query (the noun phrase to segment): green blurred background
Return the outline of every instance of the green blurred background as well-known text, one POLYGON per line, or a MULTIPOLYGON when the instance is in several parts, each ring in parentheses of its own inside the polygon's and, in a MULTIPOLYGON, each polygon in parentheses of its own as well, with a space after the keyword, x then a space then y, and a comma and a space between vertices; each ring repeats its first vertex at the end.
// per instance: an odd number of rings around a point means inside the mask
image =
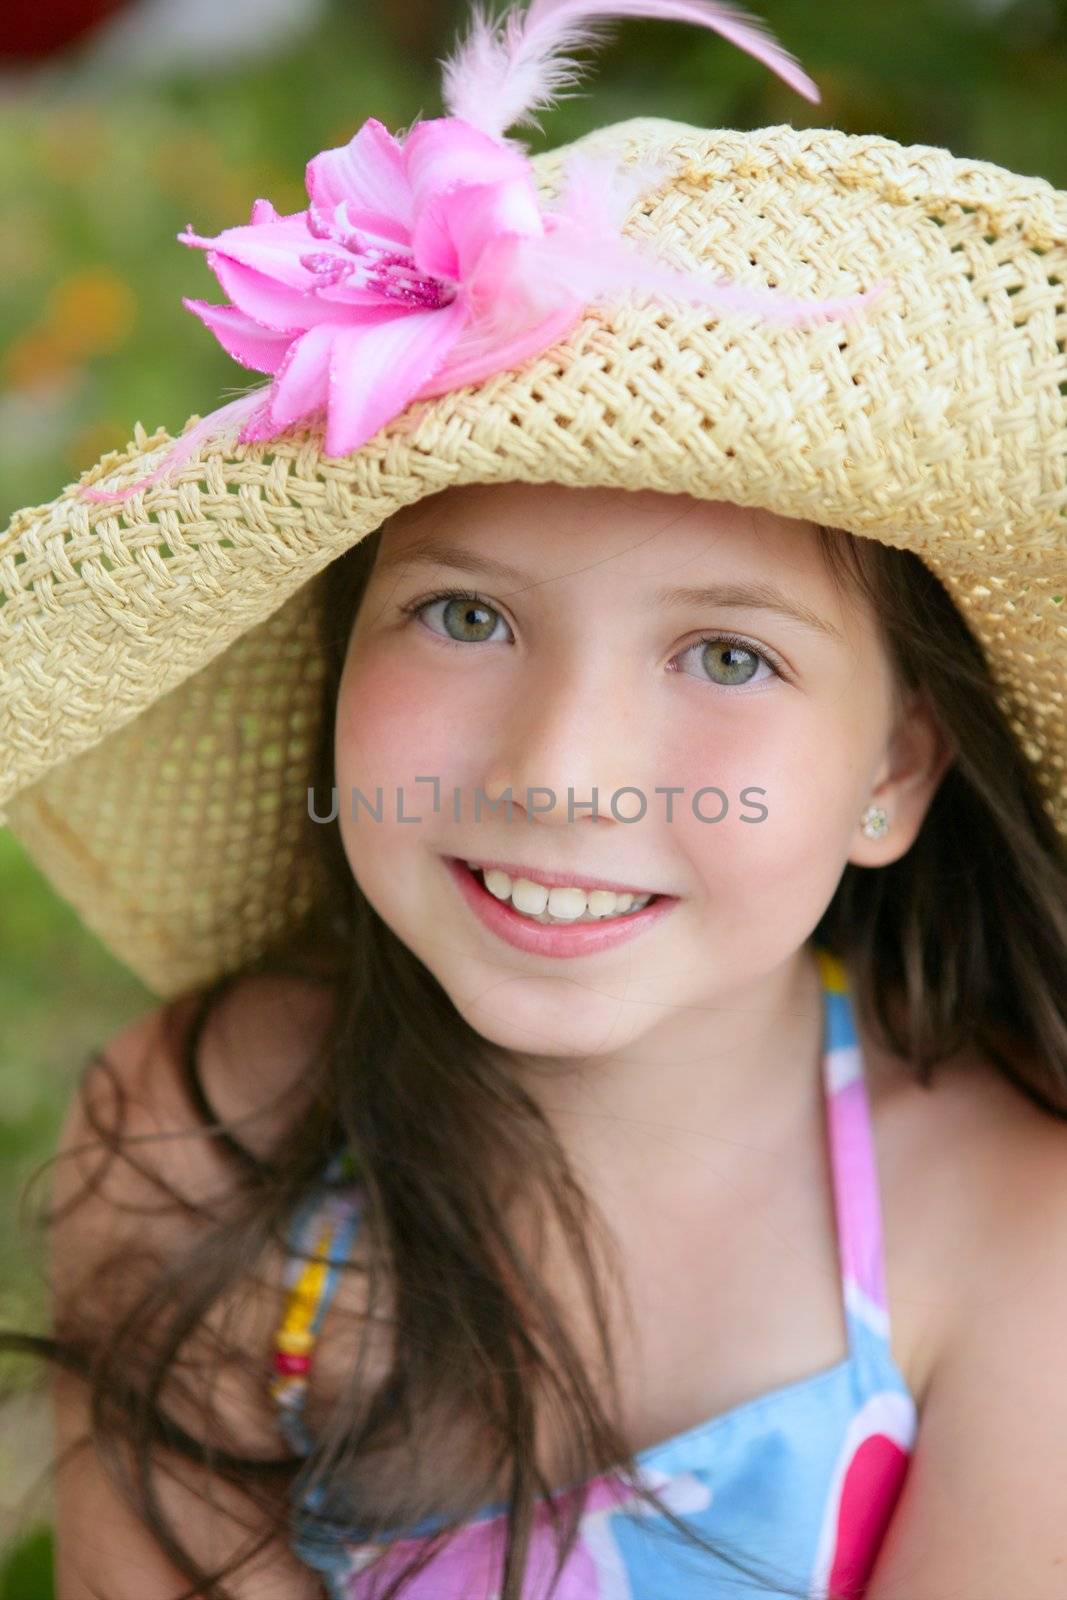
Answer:
MULTIPOLYGON (((181 247, 174 235, 188 224, 204 235, 247 220, 253 199, 264 195, 283 213, 304 207, 304 165, 316 151, 345 142, 369 114, 398 132, 418 116, 440 115, 438 67, 467 11, 464 4, 423 0, 313 0, 300 27, 267 25, 267 0, 257 46, 255 0, 242 0, 247 46, 200 43, 195 4, 182 49, 174 43, 184 0, 169 0, 169 34, 130 53, 99 51, 116 18, 36 55, 0 21, 0 528, 18 506, 47 501, 106 450, 126 445, 135 420, 177 433, 191 412, 207 413, 249 380, 181 303, 181 296, 223 299, 201 251, 181 247)), ((1067 0, 766 0, 754 8, 821 86, 822 104, 812 107, 754 61, 717 38, 677 24, 632 22, 616 27, 577 97, 563 101, 528 139, 533 150, 634 113, 667 116, 706 126, 819 125, 941 146, 1067 186, 1067 0)), ((156 999, 99 946, 0 828, 0 1325, 42 1329, 45 1303, 33 1217, 46 1194, 46 1180, 28 1184, 53 1148, 65 1097, 89 1051, 156 999)), ((47 1491, 25 1496, 50 1449, 47 1414, 29 1363, 2 1371, 22 1391, 0 1411, 0 1600, 47 1600, 52 1590, 47 1491)), ((97 0, 101 14, 119 0, 97 0)))

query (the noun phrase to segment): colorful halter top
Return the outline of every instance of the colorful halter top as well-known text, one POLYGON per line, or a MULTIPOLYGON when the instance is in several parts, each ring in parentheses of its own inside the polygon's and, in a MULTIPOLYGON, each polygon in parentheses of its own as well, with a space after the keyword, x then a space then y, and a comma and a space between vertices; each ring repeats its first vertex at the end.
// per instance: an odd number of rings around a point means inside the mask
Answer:
MULTIPOLYGON (((551 1600, 768 1600, 789 1592, 820 1600, 853 1600, 869 1577, 904 1480, 917 1433, 918 1407, 891 1353, 878 1183, 866 1081, 843 968, 828 952, 816 946, 824 999, 823 1083, 848 1354, 828 1369, 780 1387, 636 1453, 642 1480, 710 1543, 747 1563, 742 1569, 683 1540, 667 1521, 609 1472, 593 1479, 576 1542, 551 1600)), ((317 1259, 289 1258, 287 1311, 277 1335, 273 1387, 283 1431, 294 1450, 305 1454, 313 1447, 301 1414, 313 1342, 358 1226, 361 1194, 355 1182, 311 1195, 293 1223, 293 1249, 317 1259)), ((368 1565, 381 1546, 361 1541, 358 1531, 326 1541, 311 1516, 324 1497, 294 1488, 293 1541, 296 1556, 322 1574, 331 1600, 376 1600, 423 1535, 443 1525, 432 1517, 396 1532, 401 1541, 379 1566, 368 1565)), ((460 1528, 401 1593, 402 1600, 499 1600, 506 1525, 504 1503, 493 1503, 460 1528)), ((543 1502, 539 1502, 523 1590, 524 1600, 548 1600, 557 1546, 543 1502)), ((353 1175, 341 1156, 327 1170, 329 1183, 353 1175)))

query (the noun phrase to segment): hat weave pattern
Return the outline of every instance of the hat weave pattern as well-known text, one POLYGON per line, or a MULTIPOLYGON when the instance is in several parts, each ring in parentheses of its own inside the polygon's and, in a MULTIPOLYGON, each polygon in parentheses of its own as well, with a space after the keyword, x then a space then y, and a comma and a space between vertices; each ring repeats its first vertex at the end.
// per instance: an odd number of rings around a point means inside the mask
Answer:
MULTIPOLYGON (((0 816, 91 929, 152 988, 165 997, 252 959, 319 894, 307 801, 322 674, 315 633, 318 599, 332 561, 401 507, 451 485, 520 481, 685 493, 827 524, 915 552, 942 582, 984 650, 1004 709, 1067 849, 1067 195, 1046 182, 935 148, 827 129, 708 130, 639 117, 579 140, 628 162, 666 161, 667 177, 633 209, 625 230, 673 266, 812 297, 857 293, 883 277, 891 288, 856 322, 790 326, 637 298, 589 306, 569 336, 515 370, 411 406, 352 456, 327 458, 319 428, 305 425, 265 444, 207 443, 169 477, 115 507, 88 503, 73 484, 48 505, 21 510, 0 539, 0 816)), ((104 456, 80 481, 113 488, 144 475, 173 441, 137 426, 130 446, 104 456)), ((569 147, 532 158, 542 196, 554 197, 569 147)))

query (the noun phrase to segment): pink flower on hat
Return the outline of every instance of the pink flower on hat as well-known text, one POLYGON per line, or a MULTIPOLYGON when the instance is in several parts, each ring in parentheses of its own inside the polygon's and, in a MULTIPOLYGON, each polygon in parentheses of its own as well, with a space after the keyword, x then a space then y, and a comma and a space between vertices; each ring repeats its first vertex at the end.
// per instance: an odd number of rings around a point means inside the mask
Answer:
POLYGON ((308 210, 281 217, 266 200, 256 200, 250 222, 205 240, 187 229, 182 242, 207 249, 209 263, 233 304, 219 307, 200 300, 184 300, 242 365, 275 376, 267 398, 241 434, 247 440, 269 438, 312 412, 327 411, 326 454, 339 455, 357 449, 428 386, 455 387, 516 364, 561 336, 574 323, 584 302, 549 273, 546 251, 525 251, 526 243, 563 245, 566 217, 541 213, 529 163, 515 148, 490 137, 457 117, 418 122, 402 144, 378 120, 369 118, 347 146, 318 154, 307 166, 308 210))
POLYGON ((600 298, 633 290, 786 322, 849 316, 886 287, 881 283, 861 294, 811 301, 673 269, 622 233, 635 199, 665 181, 667 168, 630 165, 580 149, 572 153, 555 206, 542 209, 528 156, 504 132, 575 79, 575 63, 560 52, 598 39, 593 24, 619 14, 686 21, 714 29, 772 69, 808 99, 819 100, 815 85, 758 21, 724 0, 533 0, 493 24, 476 9, 469 37, 444 67, 444 99, 451 116, 416 123, 402 140, 369 118, 346 146, 321 152, 307 164, 308 209, 281 216, 266 199, 255 200, 250 221, 205 239, 187 228, 178 239, 203 249, 230 303, 183 300, 236 360, 272 381, 220 408, 182 435, 151 474, 117 492, 84 487, 85 498, 104 503, 123 500, 171 471, 204 441, 240 421, 239 443, 270 440, 304 419, 325 414, 325 454, 340 457, 359 449, 414 399, 428 398, 517 366, 567 334, 585 308, 600 298))

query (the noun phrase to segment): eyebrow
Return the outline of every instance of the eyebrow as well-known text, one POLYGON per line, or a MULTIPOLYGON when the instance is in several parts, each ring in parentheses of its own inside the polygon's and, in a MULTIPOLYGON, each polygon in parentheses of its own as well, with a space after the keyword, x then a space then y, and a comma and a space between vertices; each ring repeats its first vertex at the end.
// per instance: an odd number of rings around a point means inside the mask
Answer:
MULTIPOLYGON (((679 606, 757 609, 777 612, 839 643, 844 642, 842 631, 804 603, 791 598, 773 584, 759 580, 726 582, 704 586, 659 588, 650 598, 660 607, 679 606)), ((542 580, 502 562, 484 556, 463 546, 428 538, 382 557, 377 566, 379 574, 401 567, 432 565, 480 575, 520 587, 531 587, 542 580)))

